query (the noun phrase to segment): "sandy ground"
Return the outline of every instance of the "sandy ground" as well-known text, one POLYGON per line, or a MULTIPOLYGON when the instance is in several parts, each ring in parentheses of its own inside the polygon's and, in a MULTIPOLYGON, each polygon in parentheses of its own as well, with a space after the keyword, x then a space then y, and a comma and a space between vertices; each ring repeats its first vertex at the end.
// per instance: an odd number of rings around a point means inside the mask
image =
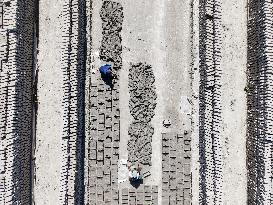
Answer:
POLYGON ((198 127, 199 121, 199 101, 198 97, 199 93, 199 83, 200 79, 199 72, 199 11, 199 0, 194 0, 192 3, 192 11, 197 11, 192 14, 192 41, 191 39, 192 45, 191 44, 192 52, 192 57, 191 80, 191 90, 192 112, 192 128, 191 126, 192 136, 191 134, 192 140, 191 146, 192 152, 192 165, 191 169, 192 177, 192 204, 196 205, 199 204, 199 138, 199 125, 198 127))
POLYGON ((34 199, 36 204, 56 204, 59 197, 59 191, 61 163, 61 140, 63 125, 63 114, 61 102, 63 96, 61 78, 62 80, 61 61, 60 63, 61 55, 60 48, 62 35, 61 30, 62 22, 62 18, 60 18, 62 7, 64 2, 60 0, 53 3, 49 0, 42 0, 40 3, 40 32, 38 64, 39 73, 38 80, 38 107, 36 145, 35 155, 36 157, 36 179, 34 183, 34 199))
POLYGON ((223 2, 222 8, 223 14, 222 22, 223 32, 223 50, 222 55, 223 83, 223 118, 224 128, 223 132, 224 140, 224 170, 223 174, 224 178, 224 196, 223 200, 225 205, 234 204, 246 204, 247 197, 246 186, 247 188, 246 165, 246 102, 246 93, 244 89, 246 85, 247 45, 247 8, 246 10, 247 1, 245 0, 239 2, 235 0, 223 2))

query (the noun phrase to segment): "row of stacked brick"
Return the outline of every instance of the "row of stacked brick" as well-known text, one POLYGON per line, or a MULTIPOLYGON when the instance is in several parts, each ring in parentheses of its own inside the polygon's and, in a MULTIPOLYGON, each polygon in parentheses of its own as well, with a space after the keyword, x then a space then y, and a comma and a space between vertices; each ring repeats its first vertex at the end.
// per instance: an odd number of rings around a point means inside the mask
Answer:
POLYGON ((32 82, 33 72, 32 68, 33 58, 33 45, 34 5, 33 1, 25 0, 13 0, 9 1, 1 1, 0 5, 3 10, 1 22, 0 34, 1 38, 0 43, 0 60, 1 64, 0 71, 0 204, 31 204, 32 162, 32 132, 33 114, 32 110, 33 106, 32 100, 33 94, 32 82))
POLYGON ((263 0, 259 1, 249 0, 248 37, 248 60, 247 77, 248 83, 246 88, 247 94, 247 158, 248 180, 248 204, 273 204, 273 182, 272 178, 273 174, 273 139, 272 135, 273 131, 273 119, 272 115, 273 101, 273 92, 273 71, 272 73, 273 60, 272 52, 273 46, 273 11, 273 4, 271 0, 263 0))
POLYGON ((191 205, 191 145, 191 140, 190 135, 184 135, 172 133, 163 133, 162 136, 162 204, 167 205, 191 205))
POLYGON ((63 121, 64 123, 62 137, 62 162, 60 194, 60 204, 84 204, 84 140, 85 132, 85 107, 84 103, 85 89, 85 74, 86 36, 86 10, 85 12, 86 5, 85 0, 67 0, 63 9, 63 19, 64 21, 62 41, 62 60, 63 86, 64 94, 62 103, 63 111, 63 121))
POLYGON ((130 112, 133 117, 134 121, 130 124, 128 132, 130 137, 128 144, 128 160, 132 163, 141 163, 142 165, 146 165, 151 166, 152 145, 151 145, 154 129, 151 124, 151 120, 155 113, 154 110, 156 106, 156 100, 157 96, 154 83, 155 77, 151 66, 145 63, 139 63, 137 64, 132 64, 129 70, 129 89, 130 95, 129 106, 130 112))
POLYGON ((141 185, 143 186, 138 187, 138 189, 130 189, 126 188, 122 189, 122 195, 121 204, 124 205, 142 205, 147 204, 158 205, 158 186, 152 186, 144 185, 146 186, 141 185))
POLYGON ((88 198, 88 204, 92 205, 99 204, 118 204, 119 197, 118 193, 118 171, 119 149, 120 134, 119 115, 119 93, 117 89, 113 90, 103 83, 97 85, 93 83, 91 86, 90 98, 91 102, 90 107, 90 124, 88 136, 89 138, 89 152, 88 157, 89 165, 88 198))
POLYGON ((200 46, 199 44, 200 66, 199 107, 199 134, 200 180, 200 203, 205 204, 222 204, 222 168, 223 164, 221 135, 222 131, 222 119, 221 115, 222 111, 221 92, 221 84, 222 72, 220 64, 221 60, 221 1, 217 0, 202 0, 198 3, 200 4, 199 24, 199 36, 200 46))
MULTIPOLYGON (((118 79, 112 80, 112 86, 110 86, 102 80, 102 78, 97 74, 91 74, 91 80, 89 94, 90 107, 88 106, 90 123, 87 129, 89 145, 88 162, 88 187, 87 204, 93 205, 100 204, 107 204, 112 205, 119 204, 118 173, 119 150, 120 134, 120 121, 119 98, 119 86, 118 79)), ((122 28, 123 16, 123 9, 120 3, 109 1, 103 1, 100 12, 100 16, 102 21, 102 38, 100 50, 100 60, 109 63, 113 64, 113 70, 119 78, 119 70, 121 69, 122 63, 121 52, 122 54, 121 36, 120 32, 122 28)))

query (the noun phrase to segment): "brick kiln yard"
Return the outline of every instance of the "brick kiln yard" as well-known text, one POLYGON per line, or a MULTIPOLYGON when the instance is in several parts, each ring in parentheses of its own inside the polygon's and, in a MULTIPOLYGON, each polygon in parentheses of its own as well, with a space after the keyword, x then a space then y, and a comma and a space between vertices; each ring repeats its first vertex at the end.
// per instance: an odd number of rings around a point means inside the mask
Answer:
POLYGON ((267 0, 71 0, 0 0, 0 205, 20 204, 53 205, 117 205, 198 205, 262 205, 273 204, 272 161, 273 157, 272 122, 272 37, 273 2, 267 0), (130 163, 140 163, 144 180, 137 188, 128 181, 128 167, 130 163), (101 75, 98 68, 109 63, 117 77, 110 86, 101 75))
MULTIPOLYGON (((40 7, 41 21, 41 33, 46 32, 50 26, 51 35, 65 37, 56 39, 53 43, 48 41, 53 37, 42 36, 39 43, 40 47, 38 60, 39 72, 38 94, 39 98, 39 110, 37 122, 36 167, 36 182, 34 192, 35 200, 43 204, 52 204, 61 198, 63 203, 74 204, 74 193, 86 197, 76 200, 90 204, 165 204, 172 203, 191 204, 191 108, 190 67, 191 63, 190 4, 185 9, 180 1, 174 1, 158 7, 161 2, 133 1, 92 1, 87 20, 87 66, 85 92, 86 111, 85 118, 86 125, 75 124, 81 117, 75 108, 82 102, 72 96, 83 96, 79 91, 79 86, 85 86, 76 81, 84 74, 73 60, 77 54, 77 44, 72 43, 79 39, 84 39, 72 30, 85 23, 74 24, 70 28, 62 25, 70 22, 62 18, 70 18, 68 10, 61 10, 67 6, 60 0, 53 5, 48 4, 42 0, 40 7), (128 170, 122 162, 138 162, 142 164, 142 173, 145 177, 142 184, 136 189, 128 181, 128 170), (110 63, 118 76, 118 80, 114 80, 112 88, 103 81, 98 68, 105 63, 110 63), (56 70, 56 65, 65 68, 66 58, 70 58, 71 71, 56 70), (77 132, 81 132, 86 126, 86 138, 85 142, 77 138, 77 132), (58 137, 63 132, 69 134, 70 138, 63 138, 61 142, 58 137), (85 148, 86 160, 81 164, 80 153, 84 153, 85 148), (66 76, 63 85, 56 76, 66 76), (71 54, 61 51, 68 48, 71 43, 71 54), (174 7, 181 8, 183 12, 173 12, 174 7), (84 180, 79 174, 84 167, 84 180), (85 190, 81 190, 81 183, 85 183, 85 190), (54 164, 42 162, 54 160, 54 164), (53 116, 52 121, 48 121, 48 116, 53 116), (54 90, 48 89, 54 85, 54 90), (65 121, 65 130, 62 128, 65 121), (185 22, 183 26, 180 21, 185 22)), ((72 16, 76 20, 78 15, 72 16)))
MULTIPOLYGON (((176 204, 176 198, 182 204, 190 204, 191 185, 190 150, 190 118, 191 110, 189 102, 190 98, 190 45, 191 41, 189 33, 184 31, 179 22, 173 23, 174 19, 190 18, 190 11, 175 14, 171 9, 165 13, 165 7, 154 8, 155 2, 138 2, 134 1, 128 2, 124 1, 115 3, 98 1, 92 4, 92 36, 90 84, 89 98, 90 102, 89 110, 90 142, 90 169, 88 182, 91 204, 102 201, 114 204, 118 201, 122 204, 168 204, 169 195, 172 204, 176 204), (123 161, 142 163, 142 173, 145 177, 142 184, 136 189, 128 182, 128 170, 125 165, 121 165, 123 161), (114 83, 113 91, 102 81, 98 68, 104 63, 108 63, 112 63, 119 77, 114 83), (168 128, 164 127, 164 120, 172 123, 168 128), (176 59, 184 53, 183 59, 176 59), (120 184, 116 182, 126 180, 120 184), (167 32, 160 28, 165 27, 167 32), (178 31, 182 35, 176 35, 178 31)), ((181 7, 181 2, 177 1, 169 4, 166 8, 181 7)))

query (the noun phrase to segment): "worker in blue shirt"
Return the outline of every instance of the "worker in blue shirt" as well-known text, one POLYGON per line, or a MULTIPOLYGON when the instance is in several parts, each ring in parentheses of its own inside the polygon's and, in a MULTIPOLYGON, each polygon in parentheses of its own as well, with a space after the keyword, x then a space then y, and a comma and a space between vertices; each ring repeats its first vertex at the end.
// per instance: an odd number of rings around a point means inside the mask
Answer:
POLYGON ((112 88, 114 87, 113 80, 114 79, 118 78, 117 77, 112 71, 111 66, 110 64, 106 64, 102 66, 99 69, 99 70, 101 74, 102 80, 108 85, 112 88))
POLYGON ((101 74, 105 75, 109 75, 111 72, 111 65, 110 64, 106 64, 102 66, 99 68, 101 74))
POLYGON ((102 77, 112 78, 112 79, 116 78, 116 75, 113 74, 111 69, 111 65, 110 64, 106 64, 102 66, 99 68, 100 73, 104 76, 102 77))

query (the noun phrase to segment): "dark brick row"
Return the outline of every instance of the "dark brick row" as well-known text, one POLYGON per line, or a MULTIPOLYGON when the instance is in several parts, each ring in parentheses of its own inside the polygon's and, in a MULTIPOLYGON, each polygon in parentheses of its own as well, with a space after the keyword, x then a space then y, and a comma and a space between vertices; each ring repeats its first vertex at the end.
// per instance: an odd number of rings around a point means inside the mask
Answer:
POLYGON ((61 174, 60 201, 61 204, 84 204, 84 158, 85 126, 85 92, 86 52, 86 4, 85 0, 67 0, 63 8, 64 23, 62 34, 62 67, 61 67, 63 74, 63 86, 64 94, 62 103, 63 111, 64 111, 63 120, 64 124, 62 138, 62 145, 61 149, 63 158, 61 174))
POLYGON ((0 204, 31 204, 32 180, 32 150, 33 96, 32 77, 33 79, 33 48, 34 36, 33 32, 34 20, 34 1, 28 0, 13 0, 9 1, 1 1, 0 5, 3 9, 2 24, 0 30, 1 35, 5 41, 1 43, 0 59, 1 63, 0 74, 0 167, 0 204))
POLYGON ((272 51, 273 47, 273 27, 272 23, 273 17, 273 3, 269 0, 257 0, 259 1, 250 0, 249 3, 248 33, 247 78, 247 85, 245 89, 247 93, 247 171, 248 183, 247 187, 248 195, 248 204, 273 204, 273 198, 272 190, 273 184, 272 176, 273 164, 273 139, 272 135, 273 127, 273 121, 272 110, 273 106, 272 97, 273 97, 272 93, 273 89, 272 85, 273 75, 272 69, 273 61, 272 51))
POLYGON ((199 49, 200 59, 200 76, 199 99, 200 99, 199 106, 200 106, 199 113, 199 137, 200 181, 199 187, 200 191, 199 199, 201 204, 222 204, 222 167, 223 163, 222 154, 221 136, 222 130, 222 122, 221 115, 222 111, 221 94, 221 82, 222 72, 220 64, 221 60, 221 1, 215 0, 201 0, 200 3, 199 25, 200 41, 199 49))

